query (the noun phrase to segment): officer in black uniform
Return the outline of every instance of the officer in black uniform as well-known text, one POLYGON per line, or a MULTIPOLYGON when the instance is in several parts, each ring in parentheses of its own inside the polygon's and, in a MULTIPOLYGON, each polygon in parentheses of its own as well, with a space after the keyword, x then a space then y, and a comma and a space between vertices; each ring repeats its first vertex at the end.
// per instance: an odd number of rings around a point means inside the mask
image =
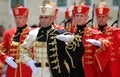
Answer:
MULTIPOLYGON (((79 60, 74 61, 73 57, 71 56, 75 56, 75 55, 79 57, 80 60, 84 52, 84 47, 81 41, 81 37, 80 36, 76 36, 70 35, 72 34, 65 30, 58 30, 53 27, 52 23, 54 20, 54 10, 55 10, 52 6, 48 5, 45 5, 40 7, 40 21, 41 27, 30 31, 28 36, 27 38, 21 46, 21 59, 32 69, 33 73, 33 77, 76 77, 71 71, 75 68, 80 68, 76 67, 77 64, 79 67, 79 60), (34 59, 33 61, 30 54, 30 50, 29 50, 33 45, 34 47, 34 59), (77 62, 76 61, 78 61, 78 65, 77 62), (25 59, 22 59, 23 58, 25 59)), ((75 71, 77 71, 76 69, 75 71)))

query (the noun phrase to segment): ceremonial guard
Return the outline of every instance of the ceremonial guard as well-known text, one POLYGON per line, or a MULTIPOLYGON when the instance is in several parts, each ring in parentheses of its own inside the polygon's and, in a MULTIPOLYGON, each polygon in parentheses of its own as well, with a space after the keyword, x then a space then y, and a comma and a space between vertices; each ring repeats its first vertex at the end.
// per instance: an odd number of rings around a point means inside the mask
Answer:
MULTIPOLYGON (((25 60, 23 61, 32 69, 33 73, 33 77, 77 77, 75 76, 71 76, 72 72, 71 71, 72 68, 76 68, 77 63, 76 65, 75 63, 76 63, 72 58, 72 54, 76 54, 76 56, 79 55, 79 60, 80 60, 84 52, 84 48, 82 43, 81 41, 81 37, 77 36, 74 36, 70 33, 65 30, 58 30, 54 28, 52 24, 54 19, 54 13, 55 9, 51 6, 47 4, 45 5, 43 4, 40 8, 40 21, 41 27, 30 31, 28 36, 24 42, 21 46, 21 58, 25 60), (32 51, 28 50, 33 46, 34 48, 34 60, 32 60, 30 52, 32 51)), ((78 75, 81 73, 77 74, 78 75)), ((79 63, 79 61, 77 62, 79 63)), ((77 65, 79 66, 79 64, 77 65)))
MULTIPOLYGON (((109 64, 106 68, 106 69, 101 72, 99 72, 99 76, 97 77, 120 77, 120 73, 119 75, 120 69, 120 57, 119 59, 120 55, 119 56, 120 52, 119 54, 120 40, 120 29, 118 28, 113 27, 109 26, 107 22, 109 19, 110 8, 106 7, 106 3, 105 2, 101 2, 99 6, 100 7, 98 7, 95 9, 96 17, 98 24, 96 27, 96 29, 97 29, 102 32, 102 35, 108 39, 112 45, 112 50, 111 48, 112 52, 110 56, 110 59, 109 64), (108 72, 109 74, 109 75, 107 74, 108 72)), ((103 57, 102 55, 99 57, 103 57)))
POLYGON ((85 77, 98 77, 97 71, 103 70, 106 66, 108 61, 109 61, 110 57, 108 55, 111 53, 106 53, 108 54, 104 55, 107 51, 105 50, 110 50, 109 46, 110 44, 108 40, 104 39, 102 35, 101 35, 102 33, 97 30, 91 28, 86 24, 89 17, 88 14, 90 9, 91 8, 83 3, 81 3, 81 4, 77 6, 78 5, 74 6, 74 15, 77 26, 76 24, 77 31, 76 29, 75 35, 77 35, 82 36, 82 40, 84 44, 85 50, 85 52, 82 58, 82 62, 85 73, 85 77), (100 54, 104 54, 103 55, 102 59, 100 58, 99 57, 100 54), (101 53, 102 52, 104 53, 101 53))
POLYGON ((20 58, 20 53, 19 48, 20 44, 22 44, 24 40, 27 36, 31 28, 30 29, 29 25, 27 25, 28 16, 28 12, 29 12, 28 8, 20 6, 13 8, 12 11, 15 19, 16 27, 6 31, 4 34, 0 49, 1 53, 0 54, 1 59, 3 63, 7 63, 8 65, 7 71, 6 73, 6 77, 30 77, 32 76, 32 72, 30 68, 31 67, 26 66, 26 64, 21 61, 20 58))

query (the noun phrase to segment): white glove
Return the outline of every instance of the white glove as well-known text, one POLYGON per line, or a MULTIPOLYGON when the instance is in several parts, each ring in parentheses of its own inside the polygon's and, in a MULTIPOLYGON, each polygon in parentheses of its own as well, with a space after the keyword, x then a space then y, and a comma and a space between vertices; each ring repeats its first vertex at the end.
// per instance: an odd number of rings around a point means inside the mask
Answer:
POLYGON ((37 74, 38 73, 38 69, 37 68, 35 65, 35 61, 34 60, 30 60, 27 64, 31 69, 33 73, 33 74, 37 74))
POLYGON ((86 41, 96 46, 100 46, 99 47, 103 44, 99 41, 94 39, 87 39, 86 41))
POLYGON ((16 64, 13 57, 7 57, 5 61, 7 64, 14 68, 17 68, 18 67, 17 62, 16 64))
POLYGON ((68 35, 60 34, 61 35, 57 35, 56 38, 60 40, 65 42, 69 42, 73 37, 72 35, 68 35))

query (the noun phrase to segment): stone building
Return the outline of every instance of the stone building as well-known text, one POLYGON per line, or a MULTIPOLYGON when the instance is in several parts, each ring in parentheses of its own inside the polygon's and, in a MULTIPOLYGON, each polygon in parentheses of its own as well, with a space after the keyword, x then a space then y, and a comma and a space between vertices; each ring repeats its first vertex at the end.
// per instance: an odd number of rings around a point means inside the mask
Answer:
MULTIPOLYGON (((13 5, 18 1, 22 4, 20 5, 22 5, 29 8, 30 9, 29 14, 29 19, 28 23, 29 25, 38 24, 39 22, 39 11, 38 7, 43 4, 42 3, 43 0, 4 0, 0 0, 0 23, 2 26, 3 24, 6 30, 10 28, 15 27, 14 18, 12 14, 11 8, 15 6, 13 5)), ((110 17, 110 19, 108 23, 110 25, 118 18, 117 16, 118 10, 118 6, 120 6, 120 0, 85 0, 86 4, 90 6, 91 8, 89 15, 91 19, 92 16, 93 4, 95 4, 95 6, 99 6, 98 5, 100 1, 104 1, 108 4, 106 5, 111 8, 110 17)), ((78 6, 79 0, 49 0, 55 2, 57 6, 59 9, 59 11, 57 19, 55 22, 57 23, 55 24, 61 24, 59 23, 65 19, 64 12, 66 9, 67 8, 68 8, 76 2, 76 6, 77 4, 78 6)), ((94 14, 94 25, 96 25, 96 21, 95 23, 96 19, 94 14)))

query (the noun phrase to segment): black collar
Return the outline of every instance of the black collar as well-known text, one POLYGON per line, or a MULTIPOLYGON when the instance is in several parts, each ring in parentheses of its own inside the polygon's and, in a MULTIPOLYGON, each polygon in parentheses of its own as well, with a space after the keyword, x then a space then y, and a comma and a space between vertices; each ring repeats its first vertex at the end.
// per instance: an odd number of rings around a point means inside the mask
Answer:
POLYGON ((17 27, 17 32, 21 33, 23 29, 27 27, 27 25, 22 26, 24 27, 17 27))
POLYGON ((103 26, 98 25, 98 30, 102 31, 102 33, 107 25, 106 23, 105 25, 101 25, 103 26))

